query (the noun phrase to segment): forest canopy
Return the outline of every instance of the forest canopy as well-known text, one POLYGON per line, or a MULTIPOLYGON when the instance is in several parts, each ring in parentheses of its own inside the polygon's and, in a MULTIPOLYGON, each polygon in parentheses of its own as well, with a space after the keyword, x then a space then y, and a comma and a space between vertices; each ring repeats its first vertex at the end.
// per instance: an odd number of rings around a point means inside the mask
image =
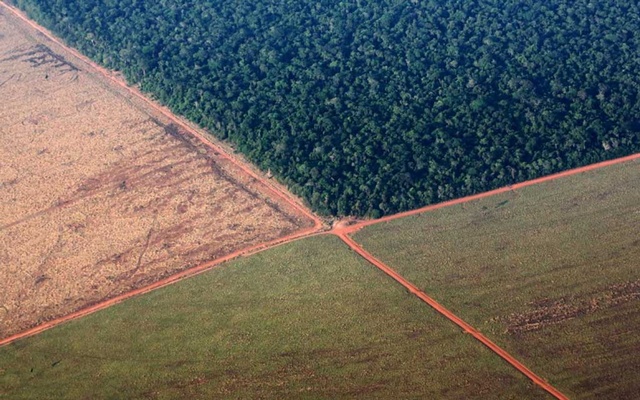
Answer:
POLYGON ((13 0, 16 5, 84 53, 105 66, 122 71, 130 83, 136 84, 172 109, 227 140, 265 171, 270 171, 321 214, 379 216, 482 191, 563 170, 640 151, 640 9, 637 0, 207 0, 13 0))

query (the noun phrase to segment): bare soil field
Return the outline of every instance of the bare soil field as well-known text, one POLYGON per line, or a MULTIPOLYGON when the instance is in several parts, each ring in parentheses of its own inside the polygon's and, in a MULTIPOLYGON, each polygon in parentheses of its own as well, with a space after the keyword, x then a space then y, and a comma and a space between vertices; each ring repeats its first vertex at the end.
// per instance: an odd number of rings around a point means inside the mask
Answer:
POLYGON ((309 228, 313 222, 284 200, 272 197, 264 185, 140 100, 102 78, 85 63, 0 9, 0 200, 0 339, 46 321, 224 255, 309 228))

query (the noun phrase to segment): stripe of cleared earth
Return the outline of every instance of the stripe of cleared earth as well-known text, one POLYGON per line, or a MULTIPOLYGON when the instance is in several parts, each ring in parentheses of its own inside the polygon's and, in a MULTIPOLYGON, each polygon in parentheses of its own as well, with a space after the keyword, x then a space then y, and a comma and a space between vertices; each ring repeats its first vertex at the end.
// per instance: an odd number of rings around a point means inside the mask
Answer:
POLYGON ((345 242, 348 246, 365 259, 406 288, 410 292, 426 303, 439 313, 461 328, 507 362, 532 381, 557 399, 564 400, 569 400, 567 397, 520 362, 477 330, 422 291, 391 268, 377 259, 365 250, 345 233, 337 233, 336 235, 345 242))

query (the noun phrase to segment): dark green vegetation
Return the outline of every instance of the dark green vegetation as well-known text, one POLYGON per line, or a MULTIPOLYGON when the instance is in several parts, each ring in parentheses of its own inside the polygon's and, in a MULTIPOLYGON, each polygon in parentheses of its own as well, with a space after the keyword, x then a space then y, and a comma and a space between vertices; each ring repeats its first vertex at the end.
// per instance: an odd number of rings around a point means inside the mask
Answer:
POLYGON ((640 163, 632 162, 526 188, 461 206, 452 207, 368 228, 354 236, 366 248, 436 299, 493 339, 571 398, 610 399, 636 399, 640 390, 640 225, 640 163))
POLYGON ((222 267, 0 349, 0 398, 92 398, 355 398, 451 398, 540 399, 546 395, 504 362, 350 251, 335 237, 325 236, 300 241, 230 263, 222 267))
POLYGON ((140 85, 170 107, 230 141, 262 169, 269 169, 320 213, 376 216, 486 190, 577 166, 640 151, 640 85, 640 11, 637 0, 445 0, 411 1, 191 0, 108 0, 13 0, 29 15, 99 62, 123 72, 129 81, 140 85))

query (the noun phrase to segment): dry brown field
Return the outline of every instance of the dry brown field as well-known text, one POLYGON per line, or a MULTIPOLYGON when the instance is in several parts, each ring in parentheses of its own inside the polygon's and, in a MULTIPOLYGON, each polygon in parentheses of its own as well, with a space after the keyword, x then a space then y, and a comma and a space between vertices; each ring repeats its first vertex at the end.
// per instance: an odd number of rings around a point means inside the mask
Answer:
POLYGON ((238 166, 187 133, 149 105, 102 77, 87 64, 0 9, 0 339, 7 336, 210 260, 309 228, 314 223, 284 200, 272 197, 264 185, 241 170, 238 166))

